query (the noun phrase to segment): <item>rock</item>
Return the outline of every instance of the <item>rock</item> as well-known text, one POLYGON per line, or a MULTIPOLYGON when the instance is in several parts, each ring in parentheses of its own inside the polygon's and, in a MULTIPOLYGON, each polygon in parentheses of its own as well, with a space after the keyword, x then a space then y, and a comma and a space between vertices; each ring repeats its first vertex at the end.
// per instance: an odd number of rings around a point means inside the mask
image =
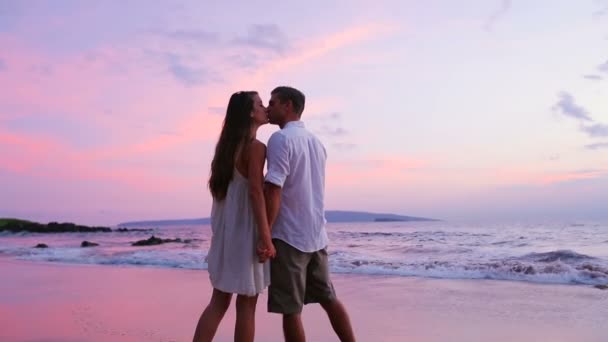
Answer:
POLYGON ((149 239, 136 241, 137 242, 132 243, 132 246, 144 246, 159 245, 165 243, 171 243, 176 242, 180 243, 183 242, 180 238, 172 239, 164 239, 158 238, 153 235, 149 239))
POLYGON ((111 232, 111 228, 105 227, 93 227, 78 225, 71 223, 62 223, 50 222, 46 228, 46 232, 111 232))
POLYGON ((601 290, 608 290, 608 284, 603 284, 605 285, 595 285, 594 287, 601 290))
POLYGON ((163 240, 154 236, 151 236, 149 239, 136 241, 137 242, 132 243, 132 246, 143 246, 158 245, 163 243, 163 240))
POLYGON ((92 247, 99 246, 99 244, 98 243, 90 242, 85 240, 81 243, 81 247, 92 247))
POLYGON ((118 228, 114 231, 119 232, 143 232, 152 231, 153 229, 134 228, 128 229, 130 228, 118 228))
POLYGON ((48 248, 48 245, 42 243, 40 243, 38 244, 33 248, 48 248))
POLYGON ((511 268, 512 271, 517 273, 532 274, 532 275, 537 273, 536 272, 534 268, 532 266, 528 265, 516 265, 511 268))

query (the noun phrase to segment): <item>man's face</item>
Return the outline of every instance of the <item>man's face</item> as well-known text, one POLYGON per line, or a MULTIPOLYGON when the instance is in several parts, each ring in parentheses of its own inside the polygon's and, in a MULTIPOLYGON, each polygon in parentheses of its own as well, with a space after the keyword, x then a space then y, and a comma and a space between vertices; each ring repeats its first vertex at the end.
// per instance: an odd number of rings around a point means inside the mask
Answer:
POLYGON ((286 114, 286 104, 281 103, 279 99, 276 94, 272 95, 267 108, 269 122, 272 124, 280 124, 283 120, 286 114))

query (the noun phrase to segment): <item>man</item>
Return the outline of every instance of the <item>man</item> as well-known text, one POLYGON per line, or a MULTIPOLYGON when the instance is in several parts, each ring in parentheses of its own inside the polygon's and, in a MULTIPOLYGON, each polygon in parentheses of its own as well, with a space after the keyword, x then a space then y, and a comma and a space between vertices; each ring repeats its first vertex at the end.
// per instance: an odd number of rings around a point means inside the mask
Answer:
MULTIPOLYGON (((279 125, 281 129, 270 137, 267 148, 268 170, 265 180, 265 194, 268 217, 272 231, 273 243, 276 249, 276 257, 271 260, 271 283, 269 288, 268 311, 283 314, 283 330, 286 342, 306 341, 301 319, 301 312, 304 304, 319 303, 327 313, 333 328, 341 341, 355 341, 348 314, 344 306, 337 298, 329 276, 328 256, 326 249, 329 240, 325 229, 324 200, 326 152, 320 140, 307 130, 300 119, 304 109, 305 97, 299 90, 289 87, 278 87, 273 90, 267 111, 270 123, 279 125)), ((264 252, 260 250, 260 255, 263 259, 264 252)))

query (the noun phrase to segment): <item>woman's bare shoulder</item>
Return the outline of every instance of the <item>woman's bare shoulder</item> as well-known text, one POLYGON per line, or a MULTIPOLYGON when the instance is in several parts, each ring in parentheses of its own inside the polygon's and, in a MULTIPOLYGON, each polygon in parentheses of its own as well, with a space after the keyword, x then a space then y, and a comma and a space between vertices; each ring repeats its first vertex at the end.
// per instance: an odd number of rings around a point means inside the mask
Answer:
POLYGON ((266 145, 262 142, 256 139, 255 139, 251 141, 248 147, 249 153, 252 154, 257 154, 261 153, 265 154, 266 150, 266 145))

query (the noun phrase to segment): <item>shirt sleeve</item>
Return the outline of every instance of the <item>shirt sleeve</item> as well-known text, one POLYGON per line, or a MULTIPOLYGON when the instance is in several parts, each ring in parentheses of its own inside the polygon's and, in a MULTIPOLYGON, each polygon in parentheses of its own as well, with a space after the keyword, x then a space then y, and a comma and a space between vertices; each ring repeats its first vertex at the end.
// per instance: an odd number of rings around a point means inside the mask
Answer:
POLYGON ((278 131, 269 138, 267 149, 267 162, 268 160, 267 168, 268 170, 265 179, 265 181, 280 187, 283 187, 285 181, 290 172, 288 143, 286 137, 278 131))

